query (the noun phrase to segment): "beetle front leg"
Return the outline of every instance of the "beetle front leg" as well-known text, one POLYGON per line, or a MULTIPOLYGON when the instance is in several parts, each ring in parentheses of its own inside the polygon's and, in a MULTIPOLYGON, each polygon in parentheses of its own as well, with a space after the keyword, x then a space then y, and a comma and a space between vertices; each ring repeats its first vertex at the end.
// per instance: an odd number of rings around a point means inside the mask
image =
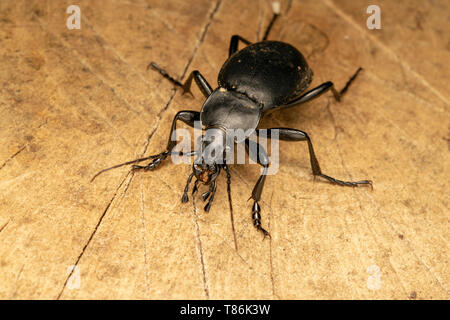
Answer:
POLYGON ((163 160, 164 161, 166 159, 169 153, 169 152, 166 151, 156 155, 155 156, 154 160, 147 165, 145 166, 137 165, 133 165, 132 168, 134 170, 139 170, 143 169, 145 171, 151 170, 151 171, 160 166, 163 160))
POLYGON ((254 201, 252 208, 252 217, 254 226, 263 233, 264 237, 269 236, 270 238, 270 234, 261 226, 261 209, 259 203, 264 185, 269 164, 269 159, 267 154, 263 147, 256 142, 248 139, 244 142, 246 143, 246 148, 250 158, 255 161, 263 167, 263 171, 253 189, 251 197, 254 201))
POLYGON ((144 166, 137 165, 133 165, 133 170, 138 170, 142 169, 146 171, 149 170, 153 170, 161 165, 162 161, 166 159, 176 145, 176 138, 172 137, 176 129, 176 123, 178 119, 185 123, 194 128, 195 121, 200 121, 200 112, 188 110, 184 111, 179 111, 175 116, 172 122, 172 125, 166 150, 152 157, 153 160, 148 165, 144 166))
POLYGON ((189 184, 191 183, 193 176, 194 178, 194 173, 191 173, 188 178, 186 184, 182 198, 182 203, 186 203, 189 199, 187 194, 188 192, 189 184))

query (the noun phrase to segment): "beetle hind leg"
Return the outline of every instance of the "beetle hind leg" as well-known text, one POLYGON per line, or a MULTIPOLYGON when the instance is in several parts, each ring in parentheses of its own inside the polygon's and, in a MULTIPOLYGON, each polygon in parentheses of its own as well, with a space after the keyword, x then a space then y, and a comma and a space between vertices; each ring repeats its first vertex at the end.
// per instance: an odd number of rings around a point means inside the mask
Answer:
MULTIPOLYGON (((243 42, 244 44, 249 45, 252 43, 239 35, 233 35, 231 38, 230 42, 229 51, 229 56, 230 56, 237 51, 238 51, 238 47, 239 41, 243 42)), ((263 41, 267 40, 269 34, 275 22, 279 15, 280 10, 279 5, 279 3, 275 4, 273 4, 273 11, 274 13, 271 20, 264 33, 262 40, 263 41)))
POLYGON ((272 3, 273 15, 271 20, 265 31, 264 35, 262 39, 263 41, 267 40, 269 34, 274 24, 280 13, 280 6, 279 2, 276 2, 276 1, 272 3))
POLYGON ((246 45, 250 45, 252 43, 239 35, 233 35, 231 38, 230 42, 229 51, 229 56, 230 56, 237 51, 238 51, 238 47, 239 41, 240 41, 246 44, 246 45))

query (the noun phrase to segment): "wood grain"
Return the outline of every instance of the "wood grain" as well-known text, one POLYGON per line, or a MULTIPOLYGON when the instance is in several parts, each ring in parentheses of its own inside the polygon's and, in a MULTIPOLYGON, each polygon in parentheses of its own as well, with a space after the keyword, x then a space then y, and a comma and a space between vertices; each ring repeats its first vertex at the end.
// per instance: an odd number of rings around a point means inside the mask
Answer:
POLYGON ((380 1, 382 29, 366 29, 368 1, 281 1, 282 14, 269 37, 291 43, 306 55, 315 75, 312 86, 331 80, 340 88, 360 65, 365 69, 339 104, 329 95, 284 112, 273 112, 262 125, 294 127, 310 133, 322 168, 325 174, 347 180, 372 179, 375 188, 344 188, 312 179, 306 144, 281 142, 279 173, 267 178, 262 204, 263 224, 273 236, 265 241, 252 225, 248 198, 260 172, 256 165, 232 166, 233 227, 227 197, 225 176, 219 178, 217 198, 209 213, 204 213, 200 197, 183 205, 180 200, 190 166, 166 163, 155 172, 131 172, 128 166, 105 173, 90 184, 91 177, 100 169, 134 158, 159 152, 164 148, 173 116, 181 109, 199 110, 204 100, 199 90, 193 89, 194 97, 184 96, 158 74, 145 68, 153 60, 181 80, 196 68, 214 85, 233 33, 257 42, 271 18, 270 1, 195 0, 80 1, 82 30, 67 30, 66 25, 68 1, 1 1, 0 7, 0 299, 449 299, 449 248, 450 72, 449 1, 380 1), (78 271, 80 287, 74 286, 78 271))

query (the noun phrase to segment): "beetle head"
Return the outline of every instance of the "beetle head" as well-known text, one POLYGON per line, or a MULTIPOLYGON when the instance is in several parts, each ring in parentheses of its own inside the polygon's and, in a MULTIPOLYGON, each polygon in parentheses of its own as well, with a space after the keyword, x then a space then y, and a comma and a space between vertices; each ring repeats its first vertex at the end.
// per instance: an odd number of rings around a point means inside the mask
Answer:
POLYGON ((216 179, 220 171, 220 165, 224 163, 225 152, 226 148, 226 136, 225 131, 220 128, 208 128, 204 135, 200 137, 201 150, 194 162, 193 171, 197 179, 205 184, 208 184, 216 179))
POLYGON ((194 163, 193 167, 193 171, 197 179, 198 180, 202 182, 204 184, 209 184, 216 179, 220 171, 220 168, 218 164, 198 164, 194 163))

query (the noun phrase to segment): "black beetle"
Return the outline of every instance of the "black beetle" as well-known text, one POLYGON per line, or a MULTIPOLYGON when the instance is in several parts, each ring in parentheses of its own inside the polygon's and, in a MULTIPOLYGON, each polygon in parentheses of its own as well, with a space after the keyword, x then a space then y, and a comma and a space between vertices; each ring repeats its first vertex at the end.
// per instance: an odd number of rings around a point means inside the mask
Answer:
MULTIPOLYGON (((209 212, 216 190, 216 179, 222 168, 227 172, 228 193, 230 197, 231 175, 225 161, 227 151, 225 138, 228 130, 238 129, 258 135, 260 131, 257 127, 263 115, 270 110, 289 107, 307 102, 330 90, 338 102, 361 70, 361 68, 353 75, 342 90, 338 92, 330 80, 303 94, 312 81, 313 73, 302 54, 295 48, 289 44, 277 41, 267 41, 267 36, 278 15, 276 12, 266 30, 263 41, 252 44, 247 40, 237 35, 232 36, 229 48, 229 57, 222 67, 218 77, 218 86, 214 91, 198 70, 193 71, 183 84, 173 78, 153 62, 149 66, 176 85, 182 87, 185 93, 190 91, 193 78, 206 99, 200 112, 188 110, 178 112, 173 120, 166 150, 159 154, 126 162, 103 170, 96 174, 92 180, 102 172, 125 165, 151 159, 153 161, 146 166, 134 165, 133 169, 154 170, 171 154, 178 153, 172 151, 177 142, 171 139, 176 127, 178 119, 192 127, 196 121, 200 121, 206 132, 202 139, 202 151, 213 144, 221 150, 212 157, 195 150, 189 154, 199 156, 193 165, 193 171, 189 176, 182 198, 182 202, 188 202, 188 187, 195 175, 196 179, 192 194, 197 192, 199 182, 209 185, 209 190, 202 195, 203 201, 209 199, 204 209, 209 212), (213 140, 205 138, 209 131, 222 138, 213 140), (249 45, 238 52, 239 41, 249 45)), ((259 203, 269 165, 269 159, 264 149, 256 142, 249 139, 250 134, 247 134, 244 140, 249 157, 263 167, 262 173, 253 189, 251 197, 254 201, 252 208, 253 225, 266 236, 270 234, 261 226, 260 207, 259 203)), ((355 182, 342 181, 323 174, 316 158, 311 140, 307 133, 296 129, 286 128, 272 128, 267 131, 269 139, 272 129, 278 129, 279 140, 294 141, 307 141, 313 175, 325 178, 332 183, 345 186, 372 185, 371 180, 363 180, 355 182)))

